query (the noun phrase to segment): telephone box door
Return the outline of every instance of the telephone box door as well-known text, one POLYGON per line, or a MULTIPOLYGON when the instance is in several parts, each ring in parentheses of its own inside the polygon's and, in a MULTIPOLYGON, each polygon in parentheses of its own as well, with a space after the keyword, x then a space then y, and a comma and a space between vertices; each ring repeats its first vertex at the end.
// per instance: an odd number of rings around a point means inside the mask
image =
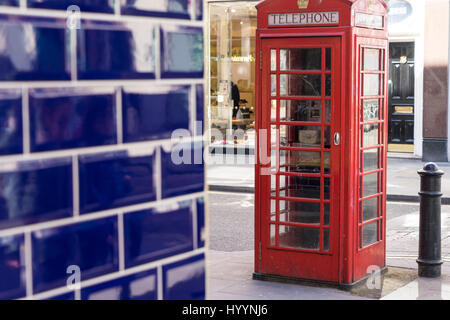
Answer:
POLYGON ((261 173, 261 213, 260 273, 271 274, 289 277, 339 282, 339 201, 341 153, 340 70, 341 39, 337 37, 302 38, 262 39, 261 79, 262 107, 260 129, 269 133, 260 143, 260 155, 266 154, 267 160, 260 163, 261 173), (270 150, 262 150, 266 144, 270 150))

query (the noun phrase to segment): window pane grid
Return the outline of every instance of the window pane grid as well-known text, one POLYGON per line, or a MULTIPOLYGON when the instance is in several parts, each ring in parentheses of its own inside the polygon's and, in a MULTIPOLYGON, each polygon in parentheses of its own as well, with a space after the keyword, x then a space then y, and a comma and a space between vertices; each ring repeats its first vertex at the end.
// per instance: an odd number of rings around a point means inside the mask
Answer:
MULTIPOLYGON (((327 106, 330 111, 332 96, 326 96, 326 75, 331 75, 332 71, 327 69, 327 63, 326 48, 322 48, 321 70, 293 71, 280 70, 280 50, 277 50, 276 72, 270 73, 276 75, 276 96, 271 96, 276 102, 276 121, 273 115, 270 119, 270 124, 279 131, 282 125, 302 126, 306 131, 311 127, 316 127, 321 136, 320 143, 315 147, 295 146, 295 142, 285 142, 286 146, 281 146, 281 134, 277 135, 275 146, 277 152, 276 159, 277 163, 276 186, 275 194, 269 199, 276 202, 276 216, 275 221, 271 220, 271 225, 276 226, 274 231, 272 226, 270 231, 275 233, 275 243, 270 245, 280 248, 319 253, 330 254, 330 221, 329 213, 331 200, 330 199, 331 175, 329 171, 331 146, 331 118, 326 114, 327 106), (280 86, 282 81, 279 77, 284 74, 288 75, 292 74, 296 75, 321 74, 321 87, 320 96, 298 96, 282 95, 280 86), (282 151, 287 152, 317 152, 320 156, 320 172, 316 173, 286 172, 281 171, 282 151), (319 204, 319 216, 320 220, 318 224, 306 224, 281 221, 281 215, 290 210, 280 208, 280 201, 291 201, 306 204, 319 204), (320 101, 320 109, 319 122, 301 121, 292 121, 293 117, 288 117, 287 111, 281 111, 281 100, 291 101, 320 101), (280 236, 285 230, 282 226, 305 228, 296 230, 301 233, 310 233, 309 229, 317 229, 318 243, 314 243, 314 250, 306 248, 298 249, 283 245, 283 241, 280 236), (284 197, 281 192, 288 191, 289 183, 285 180, 290 178, 316 178, 320 185, 317 200, 312 197, 304 198, 287 196, 289 192, 284 192, 284 197), (328 208, 326 220, 325 218, 325 208, 328 208), (282 184, 281 179, 285 179, 282 184)), ((286 158, 284 163, 289 162, 290 158, 286 158)), ((285 127, 285 135, 289 127, 285 127)), ((299 132, 291 132, 291 134, 296 134, 299 132)), ((333 87, 328 90, 333 91, 333 87)), ((299 186, 303 188, 301 182, 299 186)))
POLYGON ((383 163, 385 116, 385 102, 384 95, 385 91, 384 80, 386 75, 384 66, 385 56, 385 50, 378 48, 362 47, 360 52, 361 60, 360 82, 361 94, 359 107, 360 131, 360 148, 359 193, 360 191, 358 228, 359 232, 359 249, 366 248, 375 244, 382 239, 381 229, 383 221, 383 211, 381 199, 384 199, 384 191, 382 185, 385 173, 384 162, 383 163), (370 59, 366 54, 370 54, 370 59))

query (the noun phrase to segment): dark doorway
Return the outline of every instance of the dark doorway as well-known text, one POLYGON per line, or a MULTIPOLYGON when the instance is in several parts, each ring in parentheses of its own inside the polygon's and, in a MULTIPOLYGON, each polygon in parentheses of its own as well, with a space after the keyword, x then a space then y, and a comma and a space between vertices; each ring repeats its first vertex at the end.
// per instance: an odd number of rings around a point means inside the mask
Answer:
POLYGON ((414 98, 415 76, 414 71, 415 67, 414 52, 414 42, 396 42, 390 43, 389 70, 389 123, 388 152, 414 153, 414 98))

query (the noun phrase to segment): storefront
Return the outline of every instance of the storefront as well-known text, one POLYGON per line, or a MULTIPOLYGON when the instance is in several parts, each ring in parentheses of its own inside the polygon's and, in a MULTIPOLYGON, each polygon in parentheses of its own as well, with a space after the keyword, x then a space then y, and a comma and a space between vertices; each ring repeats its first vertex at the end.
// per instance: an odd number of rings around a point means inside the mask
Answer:
MULTIPOLYGON (((442 26, 438 34, 431 30, 438 25, 431 15, 435 16, 436 12, 429 9, 431 1, 426 3, 421 0, 389 0, 389 35, 390 49, 389 64, 388 151, 390 157, 403 157, 437 161, 447 161, 446 149, 450 150, 447 141, 448 92, 442 92, 439 96, 432 92, 444 84, 447 89, 447 80, 434 67, 439 61, 438 53, 447 57, 443 67, 448 72, 448 45, 435 37, 448 37, 448 27, 442 26), (437 83, 431 87, 423 84, 427 77, 426 83, 437 83), (426 50, 426 39, 430 41, 430 49, 426 50), (447 47, 437 49, 439 45, 447 47), (425 19, 426 15, 432 18, 425 19)), ((252 149, 254 145, 254 98, 255 84, 254 73, 256 64, 255 57, 256 4, 260 1, 234 1, 214 0, 208 2, 208 16, 210 45, 207 52, 210 77, 208 119, 210 129, 217 129, 211 140, 211 145, 233 147, 244 145, 252 149)), ((446 12, 448 22, 448 7, 446 12)))

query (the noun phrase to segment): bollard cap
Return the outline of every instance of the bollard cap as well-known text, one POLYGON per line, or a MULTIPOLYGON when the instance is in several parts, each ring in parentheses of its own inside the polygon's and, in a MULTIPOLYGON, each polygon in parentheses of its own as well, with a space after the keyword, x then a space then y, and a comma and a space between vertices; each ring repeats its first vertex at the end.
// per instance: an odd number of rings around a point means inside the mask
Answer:
POLYGON ((423 169, 422 169, 417 172, 421 175, 437 175, 439 176, 444 175, 444 172, 441 170, 439 168, 435 163, 431 162, 429 162, 424 165, 423 169))

